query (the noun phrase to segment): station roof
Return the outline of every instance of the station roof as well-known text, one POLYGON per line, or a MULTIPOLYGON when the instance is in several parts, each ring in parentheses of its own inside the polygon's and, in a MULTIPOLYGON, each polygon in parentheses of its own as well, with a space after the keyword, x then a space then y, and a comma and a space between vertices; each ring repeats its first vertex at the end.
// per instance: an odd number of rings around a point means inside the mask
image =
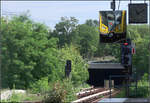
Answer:
POLYGON ((109 63, 105 62, 107 63, 102 62, 90 61, 87 63, 89 64, 89 68, 87 69, 125 69, 125 68, 122 64, 118 63, 109 63))

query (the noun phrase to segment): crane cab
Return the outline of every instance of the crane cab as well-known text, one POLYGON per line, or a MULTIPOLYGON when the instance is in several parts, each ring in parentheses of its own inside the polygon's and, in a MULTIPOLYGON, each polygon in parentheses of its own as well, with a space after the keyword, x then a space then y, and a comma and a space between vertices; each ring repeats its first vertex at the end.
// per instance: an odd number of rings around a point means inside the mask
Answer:
POLYGON ((126 35, 126 11, 124 10, 122 11, 100 11, 99 14, 100 14, 99 19, 100 23, 99 21, 100 25, 99 23, 100 38, 100 42, 103 43, 121 43, 125 41, 126 35))

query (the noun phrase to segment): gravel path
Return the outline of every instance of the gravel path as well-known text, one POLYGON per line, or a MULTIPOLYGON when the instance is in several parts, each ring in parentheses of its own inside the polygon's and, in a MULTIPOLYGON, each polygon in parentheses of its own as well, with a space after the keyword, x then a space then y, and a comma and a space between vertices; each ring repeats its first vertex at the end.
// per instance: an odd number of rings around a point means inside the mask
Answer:
POLYGON ((1 92, 1 100, 5 100, 9 99, 12 95, 14 93, 23 93, 23 94, 27 92, 24 90, 5 90, 7 91, 1 92))

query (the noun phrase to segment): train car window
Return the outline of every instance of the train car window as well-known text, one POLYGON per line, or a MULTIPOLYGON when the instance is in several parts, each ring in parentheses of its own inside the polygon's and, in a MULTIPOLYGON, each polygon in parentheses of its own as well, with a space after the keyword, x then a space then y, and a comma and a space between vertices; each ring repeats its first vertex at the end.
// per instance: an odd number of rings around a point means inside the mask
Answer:
POLYGON ((121 22, 122 14, 121 16, 122 12, 119 12, 115 15, 116 19, 116 24, 121 24, 122 20, 121 22))
POLYGON ((107 17, 107 16, 106 12, 102 12, 101 14, 102 18, 102 23, 107 26, 108 26, 107 17))
POLYGON ((110 20, 114 20, 114 15, 110 13, 107 14, 107 19, 110 20))
POLYGON ((108 24, 108 28, 109 32, 112 30, 115 22, 114 23, 115 19, 115 15, 110 12, 108 12, 107 16, 108 24))
MULTIPOLYGON (((115 11, 114 13, 114 17, 112 22, 111 20, 111 24, 113 24, 109 26, 109 31, 111 32, 115 30, 113 29, 115 29, 117 25, 121 24, 121 22, 122 14, 121 16, 122 12, 120 11, 115 11)), ((110 20, 109 19, 109 21, 110 21, 110 20)), ((109 22, 109 24, 110 24, 110 23, 109 22)))

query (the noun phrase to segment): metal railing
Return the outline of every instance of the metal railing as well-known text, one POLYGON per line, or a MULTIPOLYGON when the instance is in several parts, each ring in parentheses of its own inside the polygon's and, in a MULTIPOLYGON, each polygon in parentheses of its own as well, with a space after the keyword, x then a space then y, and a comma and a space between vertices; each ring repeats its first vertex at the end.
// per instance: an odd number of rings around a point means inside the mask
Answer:
POLYGON ((112 87, 112 83, 111 82, 112 78, 126 78, 126 84, 120 85, 114 85, 114 88, 120 88, 118 89, 122 88, 125 88, 126 97, 144 97, 145 95, 150 96, 150 87, 148 79, 147 81, 145 81, 139 80, 138 82, 137 78, 135 79, 133 79, 133 74, 132 76, 130 75, 110 75, 109 78, 109 82, 110 96, 108 97, 112 98, 111 94, 112 95, 111 91, 112 87))

